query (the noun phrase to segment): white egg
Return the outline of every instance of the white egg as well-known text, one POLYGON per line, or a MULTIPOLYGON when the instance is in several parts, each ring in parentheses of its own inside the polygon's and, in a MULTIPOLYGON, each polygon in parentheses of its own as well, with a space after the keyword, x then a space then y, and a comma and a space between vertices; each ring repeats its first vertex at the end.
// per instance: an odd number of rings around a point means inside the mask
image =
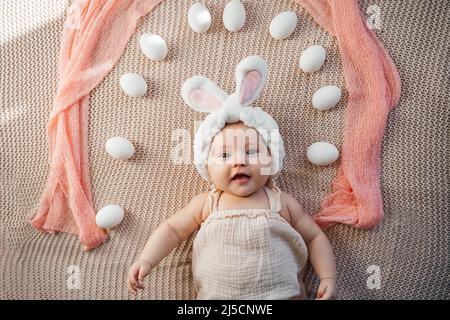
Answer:
POLYGON ((333 107, 340 101, 342 94, 341 89, 334 85, 330 85, 321 88, 317 90, 314 94, 312 98, 312 103, 313 107, 321 111, 327 110, 333 107))
POLYGON ((150 33, 145 33, 141 35, 139 42, 140 47, 144 55, 148 58, 152 60, 159 61, 163 60, 167 56, 168 50, 167 44, 163 38, 156 34, 150 33))
POLYGON ((326 142, 320 141, 322 142, 317 142, 310 145, 307 150, 307 157, 310 162, 316 165, 325 166, 330 164, 337 160, 339 156, 339 152, 337 148, 332 144, 326 142))
POLYGON ((123 219, 124 215, 124 211, 120 206, 113 204, 109 204, 98 211, 96 215, 96 224, 100 227, 105 229, 109 229, 114 227, 118 225, 123 219))
POLYGON ((198 2, 193 4, 190 8, 188 12, 188 23, 191 28, 194 32, 201 33, 206 32, 209 28, 211 24, 211 15, 208 9, 203 3, 198 2))
POLYGON ((304 50, 300 57, 299 64, 300 67, 303 71, 308 73, 317 71, 321 68, 325 61, 326 57, 326 49, 319 45, 313 45, 304 50))
POLYGON ((279 14, 273 18, 271 22, 269 27, 269 31, 272 37, 278 40, 285 39, 290 36, 295 29, 297 24, 297 16, 295 12, 291 11, 286 11, 279 14))
POLYGON ((112 157, 119 160, 126 160, 132 157, 135 151, 135 149, 132 143, 127 139, 123 137, 113 137, 109 139, 108 139, 106 143, 105 148, 108 154, 112 157))
POLYGON ((245 8, 243 4, 238 0, 230 0, 226 5, 223 12, 223 22, 226 29, 231 32, 239 31, 243 27, 245 23, 246 17, 245 8))
POLYGON ((120 85, 123 91, 128 95, 134 97, 141 97, 145 95, 147 91, 147 84, 143 77, 138 74, 132 73, 124 73, 120 78, 120 85))

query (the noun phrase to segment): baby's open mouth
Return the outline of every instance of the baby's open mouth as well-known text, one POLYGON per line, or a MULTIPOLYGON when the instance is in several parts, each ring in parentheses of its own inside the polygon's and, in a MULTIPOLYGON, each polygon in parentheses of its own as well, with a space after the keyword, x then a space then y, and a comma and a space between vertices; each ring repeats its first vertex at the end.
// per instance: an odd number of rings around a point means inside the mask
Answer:
POLYGON ((234 175, 232 179, 232 181, 234 181, 242 183, 246 182, 250 179, 250 175, 248 175, 243 173, 239 173, 235 175, 234 175))

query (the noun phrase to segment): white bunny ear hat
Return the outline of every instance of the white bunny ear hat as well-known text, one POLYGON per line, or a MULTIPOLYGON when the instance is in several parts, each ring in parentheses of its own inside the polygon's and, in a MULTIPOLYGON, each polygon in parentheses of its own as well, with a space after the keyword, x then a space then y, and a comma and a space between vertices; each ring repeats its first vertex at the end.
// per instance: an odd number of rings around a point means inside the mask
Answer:
POLYGON ((243 59, 236 68, 236 90, 233 94, 229 95, 219 88, 214 82, 203 76, 195 76, 185 81, 182 87, 181 93, 185 102, 195 111, 209 113, 196 131, 194 141, 194 163, 199 173, 205 180, 211 181, 206 167, 212 140, 228 123, 242 122, 248 127, 254 128, 261 135, 269 149, 272 161, 271 176, 273 180, 277 178, 281 170, 285 154, 283 142, 276 121, 267 113, 260 108, 251 106, 259 95, 265 85, 268 71, 267 63, 260 57, 255 55, 243 59))

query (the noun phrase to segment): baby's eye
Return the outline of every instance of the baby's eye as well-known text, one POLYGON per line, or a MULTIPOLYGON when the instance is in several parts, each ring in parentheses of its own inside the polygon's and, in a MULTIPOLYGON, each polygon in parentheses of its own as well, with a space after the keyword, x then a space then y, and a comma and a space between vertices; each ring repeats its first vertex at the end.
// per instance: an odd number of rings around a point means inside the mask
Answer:
POLYGON ((221 153, 220 157, 224 159, 228 158, 230 155, 228 152, 224 152, 222 153, 221 153))
POLYGON ((248 155, 253 155, 258 153, 258 150, 256 149, 251 149, 247 150, 247 152, 248 155))

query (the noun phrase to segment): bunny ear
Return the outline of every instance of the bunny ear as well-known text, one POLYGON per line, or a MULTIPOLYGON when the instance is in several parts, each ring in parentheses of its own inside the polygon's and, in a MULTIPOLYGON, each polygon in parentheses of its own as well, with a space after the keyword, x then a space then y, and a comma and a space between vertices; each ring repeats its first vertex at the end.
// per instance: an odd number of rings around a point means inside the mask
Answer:
POLYGON ((255 55, 256 56, 251 56, 244 59, 239 63, 236 69, 236 92, 239 98, 239 102, 243 105, 250 105, 258 97, 264 86, 267 78, 268 68, 266 61, 262 58, 255 55))
POLYGON ((194 76, 184 82, 181 91, 182 96, 184 100, 190 107, 196 111, 210 113, 221 109, 224 102, 229 95, 222 90, 213 82, 207 78, 203 76, 194 76))

